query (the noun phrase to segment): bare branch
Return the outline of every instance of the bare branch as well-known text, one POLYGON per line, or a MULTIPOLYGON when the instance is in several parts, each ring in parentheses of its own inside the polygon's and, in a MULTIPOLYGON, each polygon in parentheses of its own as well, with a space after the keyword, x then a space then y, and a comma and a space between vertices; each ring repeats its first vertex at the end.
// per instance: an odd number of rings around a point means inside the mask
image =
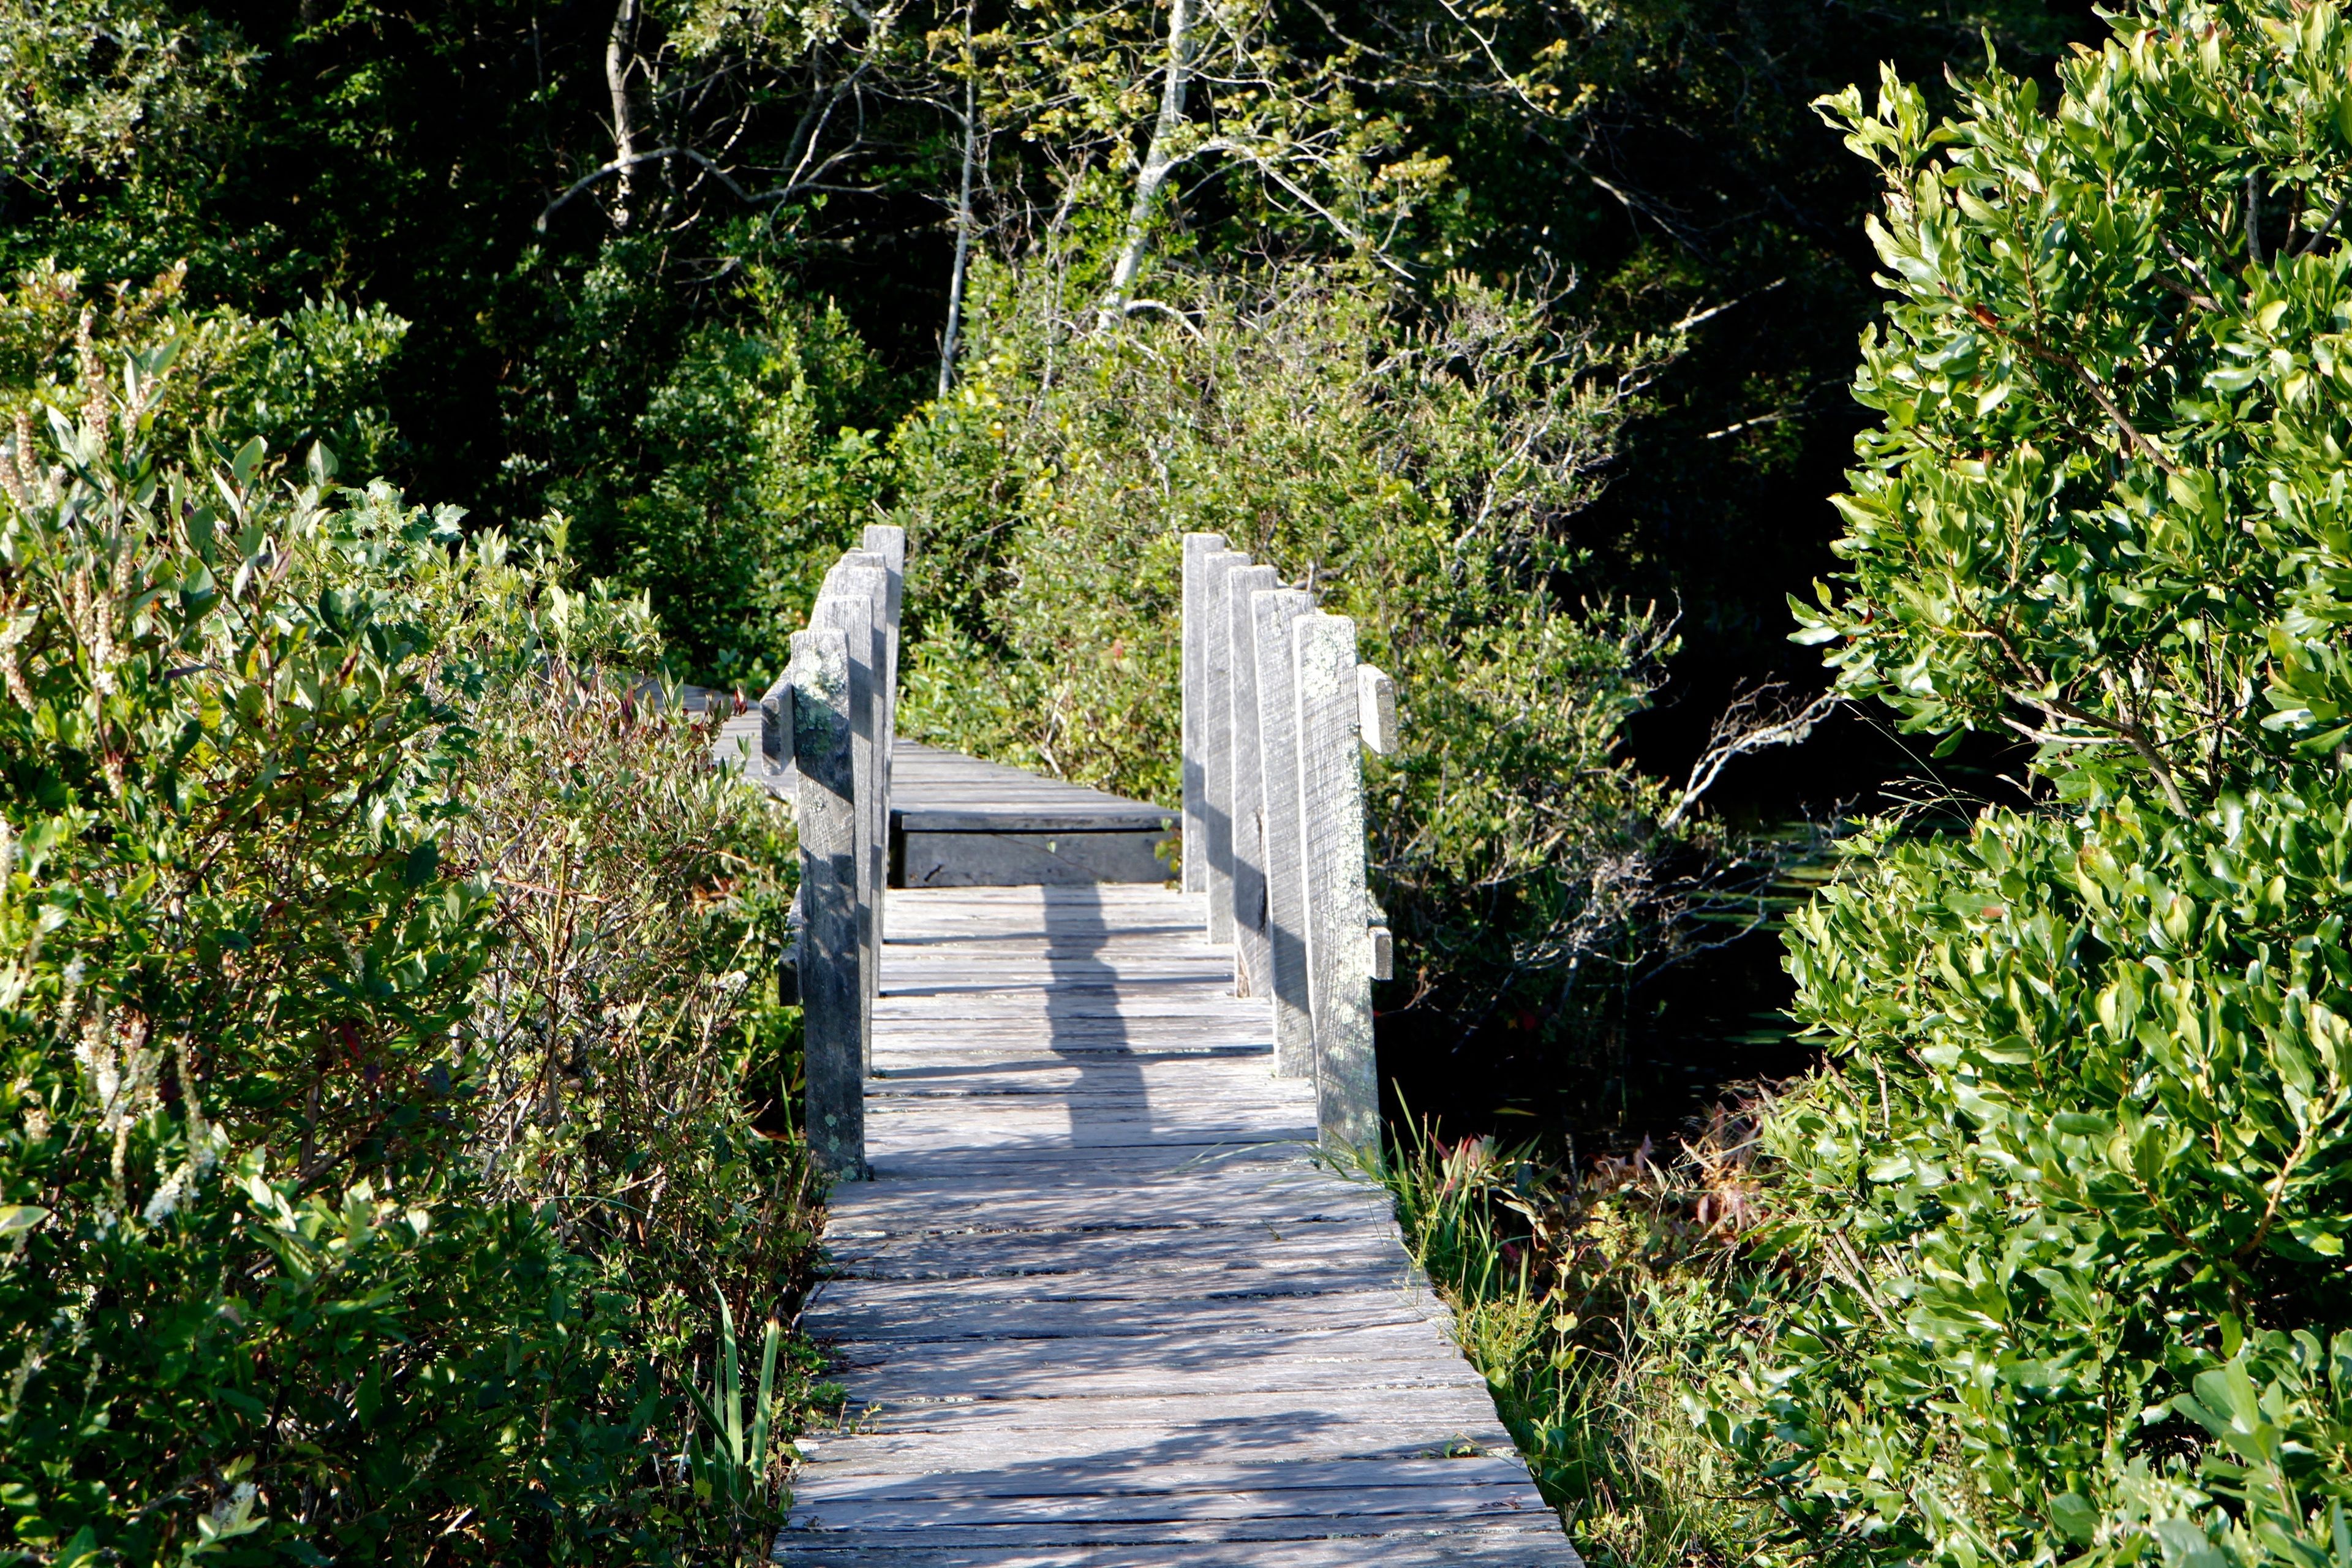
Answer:
POLYGON ((1771 681, 1738 693, 1711 727, 1708 746, 1693 766, 1673 808, 1661 819, 1661 827, 1671 829, 1685 820, 1729 763, 1740 756, 1805 742, 1818 725, 1843 704, 1843 700, 1836 691, 1825 692, 1798 707, 1780 700, 1785 685, 1771 681))

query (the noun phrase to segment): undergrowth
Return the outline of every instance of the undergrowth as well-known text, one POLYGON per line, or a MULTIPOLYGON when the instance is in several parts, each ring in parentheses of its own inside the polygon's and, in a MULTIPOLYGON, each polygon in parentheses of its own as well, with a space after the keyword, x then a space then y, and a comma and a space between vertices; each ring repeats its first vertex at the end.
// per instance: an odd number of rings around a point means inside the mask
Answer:
POLYGON ((796 1016, 777 1004, 772 963, 793 882, 793 840, 764 795, 711 766, 708 734, 613 669, 645 669, 660 653, 646 603, 572 582, 557 524, 528 551, 376 486, 340 486, 324 447, 292 473, 239 426, 184 317, 142 305, 68 320, 0 297, 0 324, 37 345, 0 450, 0 1465, 1 1563, 697 1563, 761 1560, 785 1503, 781 1441, 831 1395, 807 1343, 759 1325, 790 1321, 814 1261, 819 1186, 789 1125, 774 1125, 797 1068, 796 1016))
POLYGON ((1394 1148, 1385 1171, 1410 1251, 1453 1310, 1463 1352, 1487 1381, 1499 1414, 1543 1492, 1594 1568, 1658 1568, 1743 1561, 1758 1524, 1727 1466, 1689 1415, 1685 1395, 1719 1363, 1725 1338, 1743 1329, 1734 1300, 1736 1236, 1749 1215, 1753 1123, 1746 1110, 1727 1103, 1675 1160, 1661 1162, 1647 1142, 1626 1160, 1602 1160, 1582 1176, 1528 1145, 1505 1148, 1481 1137, 1447 1143, 1422 1124, 1394 1148))

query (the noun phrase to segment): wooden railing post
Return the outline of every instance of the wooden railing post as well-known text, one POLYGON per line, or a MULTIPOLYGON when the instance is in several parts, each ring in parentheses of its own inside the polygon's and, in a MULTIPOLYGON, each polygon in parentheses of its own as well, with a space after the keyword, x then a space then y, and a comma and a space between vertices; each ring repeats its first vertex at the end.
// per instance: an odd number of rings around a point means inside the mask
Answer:
POLYGON ((884 698, 884 712, 880 731, 883 747, 884 807, 887 820, 890 754, 895 742, 895 714, 903 594, 906 535, 903 527, 877 524, 865 527, 862 539, 864 551, 879 558, 886 573, 883 615, 887 646, 880 689, 884 698))
POLYGON ((1258 700, 1253 595, 1279 587, 1279 575, 1273 568, 1260 565, 1234 569, 1226 576, 1229 713, 1232 734, 1232 889, 1237 995, 1267 998, 1272 991, 1271 961, 1266 928, 1267 900, 1261 723, 1258 700))
POLYGON ((1208 890, 1208 873, 1204 745, 1203 732, 1208 711, 1207 559, 1226 550, 1224 536, 1215 533, 1188 532, 1182 536, 1182 590, 1180 630, 1181 652, 1181 717, 1180 752, 1182 809, 1181 847, 1183 892, 1201 893, 1208 890))
POLYGON ((1306 952, 1306 900, 1295 668, 1289 628, 1292 622, 1313 610, 1312 597, 1303 591, 1278 588, 1252 595, 1253 634, 1250 650, 1255 666, 1259 725, 1267 918, 1265 921, 1277 1074, 1286 1077, 1312 1077, 1315 1053, 1306 952))
POLYGON ((805 1131, 817 1165, 838 1180, 858 1180, 865 1174, 863 1089, 868 1046, 859 932, 857 803, 851 713, 852 680, 848 640, 837 626, 821 625, 793 635, 792 663, 785 680, 792 759, 797 769, 795 811, 801 858, 802 948, 797 967, 803 1016, 803 1071, 806 1089, 805 1131))
POLYGON ((1309 1006, 1315 1040, 1318 1130, 1324 1142, 1377 1160, 1380 1153, 1379 1094, 1370 1000, 1373 956, 1365 864, 1366 846, 1360 748, 1362 698, 1353 622, 1347 617, 1318 613, 1298 616, 1290 626, 1296 676, 1309 1006))
POLYGON ((1227 551, 1207 553, 1201 563, 1202 599, 1202 628, 1204 654, 1201 741, 1208 937, 1213 943, 1223 945, 1233 942, 1233 775, 1230 674, 1232 655, 1226 579, 1234 571, 1246 566, 1249 557, 1244 552, 1227 551))
POLYGON ((801 850, 801 882, 794 907, 795 934, 779 966, 784 998, 803 1007, 806 1132, 819 1167, 843 1181, 865 1176, 863 1083, 871 1068, 874 998, 877 990, 888 816, 889 744, 895 716, 895 679, 904 544, 902 531, 877 526, 866 533, 875 550, 845 552, 827 574, 805 631, 793 634, 791 664, 762 699, 760 756, 772 790, 792 794, 801 850))
POLYGON ((877 723, 881 673, 887 657, 881 609, 887 574, 878 559, 861 552, 848 552, 828 574, 812 617, 812 624, 830 626, 842 632, 846 647, 856 828, 856 902, 862 1044, 870 1051, 871 1013, 879 955, 876 895, 882 879, 886 829, 875 814, 880 796, 881 758, 877 723))

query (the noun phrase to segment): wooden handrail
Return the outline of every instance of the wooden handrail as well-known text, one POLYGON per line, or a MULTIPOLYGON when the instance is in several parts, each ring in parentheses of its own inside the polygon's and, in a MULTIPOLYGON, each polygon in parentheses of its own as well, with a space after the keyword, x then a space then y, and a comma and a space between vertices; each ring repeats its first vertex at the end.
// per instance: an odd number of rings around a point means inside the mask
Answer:
POLYGON ((1209 532, 1183 536, 1182 626, 1184 889, 1207 894, 1210 940, 1234 945, 1237 994, 1266 997, 1272 1009, 1277 1073, 1315 1079, 1319 1135, 1326 1144, 1378 1159, 1381 1130, 1370 984, 1391 968, 1389 934, 1367 887, 1361 747, 1390 752, 1398 743, 1393 682, 1358 658, 1353 621, 1317 610, 1310 594, 1280 585, 1279 575, 1209 532))
MULTIPOLYGON (((1390 970, 1388 931, 1368 892, 1360 749, 1391 752, 1397 744, 1394 688, 1386 675, 1359 661, 1353 621, 1316 609, 1313 598, 1209 532, 1184 535, 1182 741, 1184 888, 1206 895, 1209 938, 1234 949, 1236 993, 1268 1003, 1277 1073, 1315 1081, 1321 1139, 1376 1159, 1381 1133, 1370 984, 1390 970)), ((792 664, 762 700, 762 755, 772 772, 790 771, 803 861, 795 966, 804 1018, 806 1128, 816 1162, 838 1180, 865 1175, 863 1082, 870 1068, 888 845, 890 764, 904 555, 902 531, 876 526, 828 572, 806 631, 793 634, 792 664)))
POLYGON ((806 630, 793 635, 791 663, 762 700, 761 752, 771 773, 789 773, 802 860, 793 969, 803 1013, 804 1125, 815 1163, 838 1181, 865 1176, 864 1080, 870 1068, 888 841, 890 763, 904 556, 904 531, 879 525, 866 529, 861 549, 845 552, 826 575, 806 630))

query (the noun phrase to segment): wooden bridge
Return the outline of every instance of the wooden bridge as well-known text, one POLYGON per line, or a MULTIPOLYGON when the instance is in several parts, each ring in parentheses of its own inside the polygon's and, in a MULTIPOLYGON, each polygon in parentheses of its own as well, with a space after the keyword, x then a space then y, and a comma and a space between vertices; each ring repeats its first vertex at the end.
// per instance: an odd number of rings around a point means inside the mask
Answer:
POLYGON ((1578 1564, 1399 1239, 1385 1190, 1360 1173, 1378 1150, 1369 986, 1384 945, 1365 896, 1359 743, 1388 744, 1394 721, 1383 679, 1357 666, 1352 628, 1203 534, 1186 536, 1183 885, 1160 857, 1179 814, 891 740, 900 536, 877 529, 835 571, 761 718, 734 726, 751 765, 795 805, 804 860, 797 977, 806 1013, 811 1145, 835 1174, 826 1237, 831 1267, 803 1322, 830 1350, 851 1404, 841 1430, 806 1442, 778 1561, 836 1568, 1396 1564, 1578 1564))

